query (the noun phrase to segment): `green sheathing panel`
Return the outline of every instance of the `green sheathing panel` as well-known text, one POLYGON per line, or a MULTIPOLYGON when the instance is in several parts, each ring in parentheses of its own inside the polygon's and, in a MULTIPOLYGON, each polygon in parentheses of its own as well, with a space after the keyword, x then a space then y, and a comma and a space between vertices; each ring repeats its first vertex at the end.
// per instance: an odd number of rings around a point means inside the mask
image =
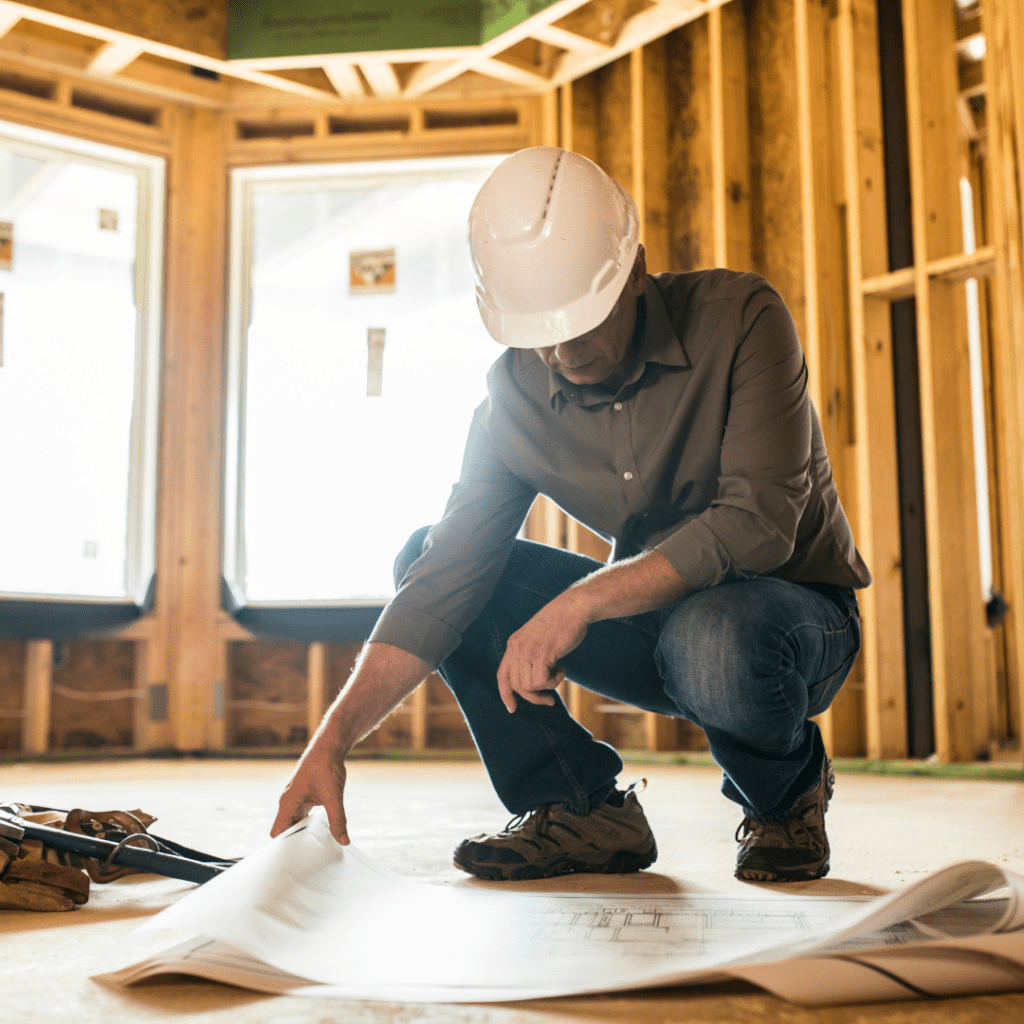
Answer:
POLYGON ((480 0, 480 42, 487 42, 550 6, 556 0, 480 0))
MULTIPOLYGON (((479 45, 481 41, 481 0, 230 0, 228 58, 232 59, 373 51, 479 45)), ((511 4, 504 0, 489 0, 489 5, 496 8, 521 7, 525 10, 548 5, 532 0, 511 4)))

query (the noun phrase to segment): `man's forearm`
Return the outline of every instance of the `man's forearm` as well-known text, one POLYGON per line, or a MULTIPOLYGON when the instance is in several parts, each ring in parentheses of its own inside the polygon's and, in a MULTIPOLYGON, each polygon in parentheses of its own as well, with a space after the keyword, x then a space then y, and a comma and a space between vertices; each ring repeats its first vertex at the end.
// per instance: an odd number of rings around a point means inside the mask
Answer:
POLYGON ((315 739, 326 733, 338 756, 344 757, 361 738, 371 731, 410 694, 431 671, 431 666, 421 659, 399 648, 384 643, 370 643, 365 646, 347 683, 328 711, 317 731, 315 739))
POLYGON ((563 593, 560 598, 576 605, 587 623, 641 614, 675 603, 691 593, 692 589, 687 581, 660 552, 652 550, 630 559, 604 567, 575 584, 563 593))

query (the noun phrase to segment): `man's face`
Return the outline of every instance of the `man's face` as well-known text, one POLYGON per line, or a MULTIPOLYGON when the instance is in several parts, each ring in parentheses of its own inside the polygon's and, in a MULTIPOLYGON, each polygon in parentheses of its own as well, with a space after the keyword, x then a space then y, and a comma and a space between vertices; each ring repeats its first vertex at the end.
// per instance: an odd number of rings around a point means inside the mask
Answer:
POLYGON ((630 344, 636 320, 636 301, 646 285, 646 271, 643 247, 641 245, 631 274, 619 298, 607 318, 589 332, 559 344, 535 350, 546 365, 572 383, 578 385, 603 385, 619 388, 630 371, 630 344))

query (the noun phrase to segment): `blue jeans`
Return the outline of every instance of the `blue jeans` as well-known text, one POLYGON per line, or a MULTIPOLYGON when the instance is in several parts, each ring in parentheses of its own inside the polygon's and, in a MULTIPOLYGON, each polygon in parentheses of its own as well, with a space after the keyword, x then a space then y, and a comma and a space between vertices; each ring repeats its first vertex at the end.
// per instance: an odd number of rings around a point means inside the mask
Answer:
MULTIPOLYGON (((798 585, 768 575, 697 591, 674 605, 650 613, 593 623, 581 645, 561 660, 570 681, 613 700, 693 722, 705 730, 714 759, 723 771, 722 793, 756 817, 785 813, 818 783, 825 753, 818 725, 807 719, 827 709, 852 667, 860 648, 859 616, 854 591, 826 585, 798 585)), ((581 815, 600 807, 612 792, 623 763, 616 751, 574 720, 557 694, 554 707, 518 701, 518 710, 510 716, 499 697, 496 676, 509 636, 568 586, 602 566, 593 558, 518 539, 493 595, 463 635, 461 644, 437 669, 457 699, 496 792, 511 814, 523 813, 548 803, 558 803, 581 815)), ((396 586, 421 552, 426 528, 414 533, 394 564, 396 586)))

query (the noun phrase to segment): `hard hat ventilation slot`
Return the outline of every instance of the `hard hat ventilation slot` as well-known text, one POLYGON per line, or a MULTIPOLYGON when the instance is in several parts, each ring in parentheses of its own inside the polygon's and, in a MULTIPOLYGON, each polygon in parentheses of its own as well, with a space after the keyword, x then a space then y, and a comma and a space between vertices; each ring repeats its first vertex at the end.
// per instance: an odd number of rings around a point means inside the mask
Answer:
POLYGON ((565 152, 560 152, 553 167, 545 202, 541 217, 542 220, 546 220, 559 167, 565 152))

